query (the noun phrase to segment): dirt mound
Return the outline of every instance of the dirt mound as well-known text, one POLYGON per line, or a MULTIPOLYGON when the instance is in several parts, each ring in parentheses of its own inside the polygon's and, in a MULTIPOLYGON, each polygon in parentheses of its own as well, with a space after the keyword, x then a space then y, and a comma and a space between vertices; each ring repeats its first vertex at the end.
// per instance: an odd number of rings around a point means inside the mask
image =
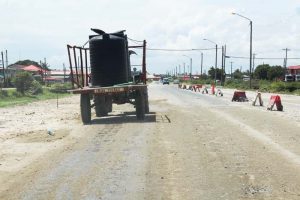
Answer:
POLYGON ((31 131, 26 133, 20 134, 18 134, 16 138, 15 137, 17 143, 34 143, 47 142, 51 142, 62 139, 68 135, 70 131, 66 129, 63 129, 59 130, 47 130, 31 131))

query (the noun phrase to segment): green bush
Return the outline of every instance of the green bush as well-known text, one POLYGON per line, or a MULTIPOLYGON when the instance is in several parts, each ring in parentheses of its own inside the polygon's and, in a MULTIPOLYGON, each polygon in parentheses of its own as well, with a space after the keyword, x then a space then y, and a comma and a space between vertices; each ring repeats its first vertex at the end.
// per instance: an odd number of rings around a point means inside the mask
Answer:
POLYGON ((290 82, 286 83, 286 90, 290 92, 292 92, 298 89, 300 89, 300 82, 290 82))
POLYGON ((25 92, 29 91, 32 85, 32 83, 34 80, 31 74, 27 72, 21 72, 20 74, 19 72, 13 80, 13 82, 18 92, 19 92, 24 95, 25 93, 25 92))
POLYGON ((36 95, 42 93, 43 91, 42 85, 38 82, 39 81, 34 80, 31 85, 30 90, 27 92, 32 95, 36 95))
POLYGON ((272 84, 271 82, 270 88, 272 92, 282 92, 286 90, 286 83, 282 82, 273 82, 272 84))
POLYGON ((239 89, 248 89, 249 87, 249 83, 248 81, 244 81, 240 79, 229 79, 231 80, 227 80, 225 83, 225 87, 239 89))
POLYGON ((6 90, 0 90, 0 97, 8 97, 8 91, 6 90))
MULTIPOLYGON (((13 80, 13 82, 16 88, 17 92, 21 93, 23 95, 36 95, 42 93, 42 87, 40 83, 34 79, 32 75, 30 73, 26 72, 21 72, 20 74, 19 72, 13 80)), ((16 95, 19 96, 19 95, 20 94, 16 95)))
POLYGON ((23 94, 15 90, 13 91, 12 92, 12 96, 16 97, 20 97, 25 96, 23 94))
POLYGON ((50 91, 56 93, 67 93, 67 89, 68 90, 72 89, 72 87, 71 83, 56 83, 52 85, 51 86, 50 91))

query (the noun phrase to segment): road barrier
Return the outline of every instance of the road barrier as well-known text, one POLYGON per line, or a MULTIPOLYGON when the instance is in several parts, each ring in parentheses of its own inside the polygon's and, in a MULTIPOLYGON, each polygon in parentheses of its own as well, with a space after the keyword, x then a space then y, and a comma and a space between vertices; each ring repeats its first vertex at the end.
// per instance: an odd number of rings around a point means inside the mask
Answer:
POLYGON ((232 101, 240 102, 244 102, 248 101, 248 97, 247 99, 245 91, 235 91, 232 98, 232 101))
POLYGON ((196 92, 198 91, 199 93, 202 87, 203 86, 199 84, 197 85, 193 85, 193 91, 196 92))
POLYGON ((276 107, 278 111, 283 111, 283 107, 281 101, 281 99, 279 95, 272 95, 270 98, 269 104, 267 108, 267 110, 268 110, 272 111, 275 104, 276 104, 276 107))
POLYGON ((208 92, 207 87, 203 87, 202 92, 202 94, 208 94, 208 92))
POLYGON ((262 106, 263 106, 263 102, 261 97, 261 93, 259 92, 257 92, 257 94, 254 101, 253 101, 252 105, 255 106, 257 101, 258 99, 259 101, 259 105, 262 106))
POLYGON ((223 91, 222 93, 221 89, 218 88, 216 94, 214 95, 219 96, 223 96, 223 91))
POLYGON ((215 95, 215 85, 213 83, 211 86, 211 94, 214 95, 215 95))

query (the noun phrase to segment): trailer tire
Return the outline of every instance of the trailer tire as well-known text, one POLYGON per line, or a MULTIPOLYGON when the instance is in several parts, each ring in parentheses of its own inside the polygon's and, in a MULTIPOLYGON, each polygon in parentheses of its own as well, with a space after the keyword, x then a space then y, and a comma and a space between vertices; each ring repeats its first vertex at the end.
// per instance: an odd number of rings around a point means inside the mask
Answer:
POLYGON ((85 124, 87 124, 91 122, 91 107, 90 98, 89 94, 81 94, 80 99, 81 116, 82 122, 85 124))
POLYGON ((145 94, 144 96, 143 91, 137 91, 135 100, 136 112, 136 116, 138 120, 144 120, 145 116, 145 94))
POLYGON ((148 94, 147 87, 144 93, 145 108, 145 113, 148 114, 149 114, 150 110, 149 112, 149 107, 148 94))
POLYGON ((105 101, 107 110, 107 112, 112 112, 112 96, 109 96, 109 95, 105 97, 105 101))
POLYGON ((108 111, 107 106, 105 99, 106 99, 105 96, 96 95, 94 98, 95 107, 96 115, 97 117, 106 116, 108 115, 108 111))

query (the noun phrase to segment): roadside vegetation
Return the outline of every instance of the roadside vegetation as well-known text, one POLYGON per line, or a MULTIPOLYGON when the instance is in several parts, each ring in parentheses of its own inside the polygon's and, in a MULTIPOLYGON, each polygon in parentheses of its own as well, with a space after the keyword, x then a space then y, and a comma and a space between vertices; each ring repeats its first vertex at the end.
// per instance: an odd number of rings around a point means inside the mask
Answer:
MULTIPOLYGON (((271 66, 267 64, 257 66, 253 74, 252 80, 251 84, 252 86, 251 90, 258 90, 262 92, 283 93, 291 94, 300 95, 300 82, 284 82, 285 69, 280 66, 271 66)), ((217 68, 216 74, 217 80, 226 80, 222 83, 219 81, 217 83, 218 86, 223 86, 226 88, 231 88, 245 90, 250 90, 249 84, 249 80, 243 78, 249 74, 248 70, 247 72, 241 72, 238 68, 230 75, 225 76, 221 77, 222 74, 221 69, 217 68)), ((185 82, 195 84, 210 84, 214 83, 215 70, 212 66, 207 74, 203 75, 200 79, 189 81, 182 81, 185 82)))
POLYGON ((49 86, 46 86, 42 83, 34 79, 30 73, 26 72, 20 72, 12 81, 15 88, 0 89, 0 107, 3 107, 24 104, 29 103, 40 100, 53 99, 65 97, 71 95, 66 91, 71 88, 70 83, 62 84, 64 83, 59 83, 53 84, 49 86))

